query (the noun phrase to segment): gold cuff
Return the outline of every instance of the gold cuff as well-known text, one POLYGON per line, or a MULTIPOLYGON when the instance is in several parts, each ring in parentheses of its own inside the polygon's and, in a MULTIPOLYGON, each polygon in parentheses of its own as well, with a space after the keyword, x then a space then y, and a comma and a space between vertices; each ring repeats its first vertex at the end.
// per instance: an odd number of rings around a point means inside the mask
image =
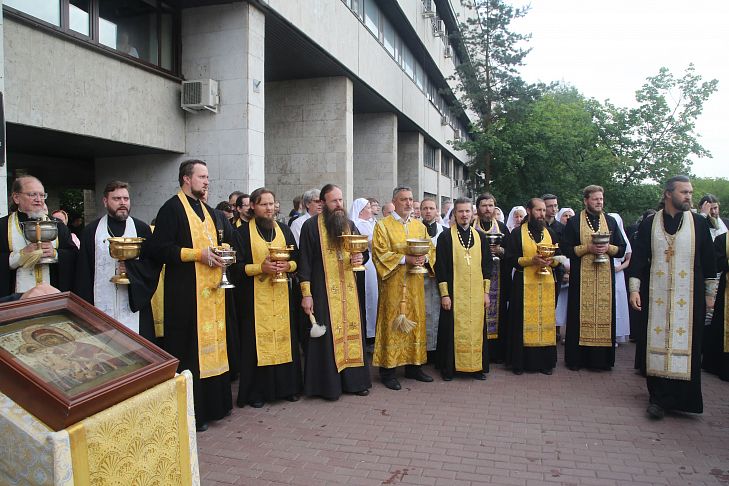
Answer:
POLYGON ((640 279, 634 277, 630 277, 628 282, 628 286, 629 292, 640 292, 640 287, 641 283, 640 279))
POLYGON ((612 257, 618 253, 619 248, 615 245, 610 244, 608 247, 607 254, 612 257))
POLYGON ((290 264, 290 268, 288 272, 288 273, 292 273, 296 272, 297 268, 297 262, 293 260, 290 260, 288 263, 290 264))
POLYGON ((531 258, 522 256, 518 258, 518 264, 523 267, 531 266, 533 263, 531 258))
POLYGON ((311 291, 311 282, 307 281, 303 281, 299 283, 301 284, 300 285, 302 296, 303 297, 310 297, 312 296, 311 291))
POLYGON ((446 282, 439 282, 438 286, 440 295, 441 297, 445 297, 449 296, 448 283, 446 282))
POLYGON ((245 267, 245 272, 247 276, 253 276, 258 275, 262 273, 262 264, 246 264, 245 267))
POLYGON ((575 253, 577 257, 581 257, 588 253, 587 245, 579 245, 575 247, 574 248, 574 253, 575 253))
POLYGON ((490 290, 490 283, 491 285, 490 279, 484 279, 483 282, 483 286, 484 292, 487 292, 487 294, 490 290))
POLYGON ((180 258, 182 262, 195 262, 200 261, 201 257, 202 251, 201 249, 189 248, 181 248, 180 253, 180 258))

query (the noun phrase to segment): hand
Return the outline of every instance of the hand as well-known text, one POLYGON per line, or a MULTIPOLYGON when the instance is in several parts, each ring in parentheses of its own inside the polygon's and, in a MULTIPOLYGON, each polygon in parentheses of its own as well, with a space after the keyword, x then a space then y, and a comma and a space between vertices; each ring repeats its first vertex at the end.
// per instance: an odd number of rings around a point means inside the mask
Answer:
POLYGON ((42 242, 40 246, 43 252, 43 258, 47 257, 52 258, 55 254, 55 250, 51 242, 42 242))
POLYGON ((276 262, 277 267, 277 271, 281 273, 289 273, 291 270, 291 263, 288 261, 278 261, 280 262, 276 262))
POLYGON ((545 259, 543 258, 538 255, 534 255, 532 259, 533 264, 536 266, 545 267, 550 265, 552 261, 552 257, 545 259))
POLYGON ((363 259, 363 254, 361 253, 352 253, 350 257, 350 263, 353 267, 362 265, 363 259))
POLYGON ((562 282, 565 283, 569 283, 569 273, 565 273, 562 278, 562 282))
POLYGON ((714 309, 715 299, 713 296, 706 296, 705 301, 706 299, 706 304, 707 310, 711 310, 714 309))
POLYGON ((593 254, 595 255, 599 255, 607 253, 609 245, 607 244, 600 244, 598 245, 591 243, 589 244, 588 245, 588 251, 593 254))
POLYGON ((634 310, 640 311, 642 310, 640 293, 638 292, 630 292, 629 297, 629 302, 631 306, 634 310))
MULTIPOLYGON (((36 243, 31 243, 24 247, 21 251, 21 253, 26 254, 28 254, 36 251, 39 249, 39 245, 36 243)), ((41 243, 40 249, 44 248, 42 247, 43 243, 41 243)), ((46 243, 49 244, 51 243, 46 243)))
POLYGON ((313 298, 310 296, 304 296, 302 299, 301 305, 306 315, 311 315, 313 312, 313 298))
POLYGON ((407 255, 405 258, 406 263, 407 263, 414 266, 423 266, 425 263, 425 255, 415 256, 407 255))
POLYGON ((705 201, 701 206, 699 210, 702 215, 707 216, 710 214, 711 203, 709 201, 705 201))
POLYGON ((486 292, 484 294, 484 305, 485 309, 488 309, 490 304, 490 299, 489 294, 490 293, 486 292))
POLYGON ((117 265, 118 271, 119 274, 126 273, 125 261, 118 261, 117 265))
POLYGON ((279 272, 277 262, 271 262, 268 256, 263 262, 262 261, 261 268, 263 273, 270 274, 274 274, 278 272, 279 272))
POLYGON ((223 267, 224 265, 222 259, 217 255, 213 252, 211 248, 202 248, 200 262, 211 267, 223 267))
POLYGON ((502 256, 504 253, 504 249, 498 245, 496 244, 491 244, 493 245, 489 245, 490 251, 492 255, 498 256, 502 256))
POLYGON ((448 296, 443 296, 445 297, 441 297, 441 305, 444 310, 449 311, 451 310, 452 304, 451 298, 448 296))

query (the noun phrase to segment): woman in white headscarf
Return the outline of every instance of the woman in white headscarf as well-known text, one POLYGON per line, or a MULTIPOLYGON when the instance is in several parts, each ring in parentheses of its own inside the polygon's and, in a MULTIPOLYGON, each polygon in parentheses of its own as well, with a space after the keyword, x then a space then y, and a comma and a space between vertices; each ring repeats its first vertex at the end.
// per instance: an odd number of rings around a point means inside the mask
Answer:
POLYGON ((568 220, 575 215, 575 213, 573 209, 569 208, 561 208, 558 212, 555 219, 564 225, 566 225, 568 220))
POLYGON ((365 298, 366 320, 366 337, 371 341, 375 336, 378 300, 378 291, 377 276, 371 253, 372 249, 372 240, 375 222, 371 210, 371 205, 367 198, 359 198, 354 200, 350 211, 350 215, 360 233, 368 236, 369 243, 370 257, 365 266, 365 298))
POLYGON ((496 207, 495 210, 495 216, 498 221, 502 223, 504 223, 505 219, 504 214, 500 207, 496 207))
POLYGON ((526 209, 522 206, 517 206, 512 208, 509 214, 506 225, 509 231, 513 231, 517 227, 521 225, 521 223, 526 216, 526 209))
POLYGON ((615 276, 615 281, 616 321, 616 348, 620 342, 625 344, 630 334, 630 326, 628 302, 628 298, 625 280, 625 275, 624 271, 629 265, 632 252, 632 247, 624 229, 623 221, 619 214, 615 213, 609 213, 617 222, 623 238, 626 243, 626 249, 624 258, 614 258, 615 276))

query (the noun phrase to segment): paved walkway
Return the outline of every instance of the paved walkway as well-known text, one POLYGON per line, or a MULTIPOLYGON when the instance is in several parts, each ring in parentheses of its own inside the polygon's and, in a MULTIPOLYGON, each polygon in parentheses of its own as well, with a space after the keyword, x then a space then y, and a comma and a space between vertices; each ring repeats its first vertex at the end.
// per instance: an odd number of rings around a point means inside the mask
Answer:
POLYGON ((616 367, 612 372, 568 371, 561 361, 553 375, 527 374, 516 376, 497 365, 484 383, 461 377, 445 383, 427 366, 437 379, 431 384, 402 379, 402 391, 389 391, 376 381, 369 397, 343 396, 337 403, 307 398, 295 403, 277 402, 260 409, 234 409, 232 415, 198 436, 202 484, 393 485, 474 485, 479 484, 534 485, 543 484, 588 485, 664 484, 679 485, 729 485, 729 384, 711 375, 703 374, 704 415, 668 415, 663 421, 653 422, 644 415, 648 397, 644 380, 632 370, 634 344, 619 347, 616 367))

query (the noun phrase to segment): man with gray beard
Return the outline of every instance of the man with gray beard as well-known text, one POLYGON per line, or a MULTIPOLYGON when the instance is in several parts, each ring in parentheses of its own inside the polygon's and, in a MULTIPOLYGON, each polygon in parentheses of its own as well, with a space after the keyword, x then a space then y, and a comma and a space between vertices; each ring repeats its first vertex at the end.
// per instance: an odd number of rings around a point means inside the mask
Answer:
POLYGON ((366 256, 361 253, 351 253, 344 249, 342 235, 359 233, 354 223, 350 221, 345 209, 341 188, 329 183, 320 192, 323 203, 323 212, 307 220, 301 229, 299 277, 302 295, 302 307, 307 316, 315 315, 316 322, 327 329, 325 335, 309 339, 304 375, 304 391, 307 396, 320 396, 328 400, 337 400, 343 392, 363 396, 368 395, 371 382, 369 369, 364 350, 365 323, 364 274, 354 272, 352 268, 363 264, 366 256))
POLYGON ((12 201, 9 214, 0 219, 0 297, 16 293, 22 293, 42 283, 49 284, 63 291, 71 290, 74 279, 75 264, 78 250, 71 239, 69 230, 61 221, 53 218, 57 222, 58 236, 54 241, 41 243, 27 240, 23 234, 22 223, 27 221, 48 219, 45 204, 47 196, 41 181, 32 176, 21 176, 14 181, 11 190, 12 201), (39 263, 41 258, 57 257, 58 263, 39 263))

